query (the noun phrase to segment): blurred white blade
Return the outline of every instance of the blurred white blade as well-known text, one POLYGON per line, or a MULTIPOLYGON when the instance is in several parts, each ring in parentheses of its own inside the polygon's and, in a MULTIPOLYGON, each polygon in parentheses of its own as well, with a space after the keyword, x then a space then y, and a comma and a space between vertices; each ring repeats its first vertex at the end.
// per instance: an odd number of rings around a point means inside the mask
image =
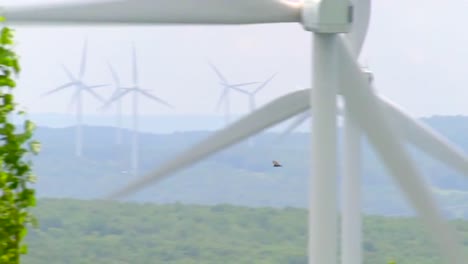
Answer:
POLYGON ((49 23, 96 24, 114 24, 118 23, 129 24, 237 24, 300 22, 301 7, 289 4, 284 0, 185 0, 106 0, 89 3, 47 4, 25 7, 11 7, 6 9, 5 16, 9 22, 37 24, 38 22, 49 23))
POLYGON ((370 19, 371 7, 371 0, 351 0, 354 6, 353 21, 350 32, 346 34, 348 39, 349 39, 349 43, 357 59, 362 49, 362 48, 368 29, 370 19))
POLYGON ((393 124, 397 127, 401 134, 411 143, 432 157, 457 170, 466 176, 468 176, 468 156, 460 149, 438 134, 432 129, 420 121, 413 118, 386 98, 380 97, 381 102, 384 107, 385 113, 391 120, 393 124))
POLYGON ((364 131, 368 138, 408 200, 416 210, 429 229, 436 243, 438 244, 445 259, 445 263, 468 263, 462 254, 463 250, 457 242, 454 232, 441 216, 428 187, 421 178, 411 159, 394 129, 386 121, 386 116, 382 110, 382 105, 372 91, 367 80, 356 62, 354 58, 355 57, 347 43, 345 37, 341 34, 339 44, 339 51, 341 67, 342 81, 347 84, 347 87, 343 87, 342 92, 353 119, 357 121, 364 131))
POLYGON ((147 92, 143 90, 139 89, 137 91, 151 99, 156 101, 172 109, 175 107, 173 106, 167 102, 160 98, 150 94, 150 93, 147 92))
POLYGON ((76 82, 71 82, 64 84, 60 86, 59 87, 52 90, 43 94, 42 96, 46 96, 59 91, 60 90, 64 89, 71 86, 76 85, 76 82))
POLYGON ((191 148, 177 157, 163 165, 158 169, 131 183, 120 190, 107 197, 110 199, 123 198, 163 179, 178 171, 222 150, 247 138, 267 128, 283 121, 303 111, 308 107, 309 95, 309 90, 297 91, 281 97, 262 107, 222 130, 216 133, 212 136, 191 148))

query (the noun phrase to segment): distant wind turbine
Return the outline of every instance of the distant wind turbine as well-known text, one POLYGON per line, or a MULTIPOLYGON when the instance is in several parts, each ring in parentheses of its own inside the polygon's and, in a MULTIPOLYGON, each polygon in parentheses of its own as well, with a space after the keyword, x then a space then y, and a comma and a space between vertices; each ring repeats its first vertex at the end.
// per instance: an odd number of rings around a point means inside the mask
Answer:
POLYGON ((253 84, 257 84, 259 82, 253 82, 234 84, 230 84, 227 80, 221 73, 217 67, 212 63, 208 61, 209 66, 211 67, 218 77, 223 90, 218 100, 218 102, 216 106, 216 110, 220 110, 219 109, 224 101, 225 119, 225 125, 228 125, 230 122, 230 101, 229 94, 230 90, 239 87, 253 84))
POLYGON ((82 154, 82 146, 83 138, 82 131, 83 103, 82 92, 87 92, 100 101, 103 102, 105 100, 94 91, 91 89, 99 87, 108 86, 103 84, 97 85, 88 85, 83 82, 83 79, 86 68, 87 56, 87 39, 85 39, 84 44, 81 63, 79 72, 77 78, 70 72, 66 66, 62 65, 62 67, 65 72, 70 80, 70 82, 64 84, 55 89, 54 89, 42 95, 47 96, 54 93, 69 87, 75 87, 75 91, 71 99, 69 106, 69 108, 76 104, 76 116, 77 120, 75 145, 76 151, 76 156, 81 158, 82 154))
POLYGON ((120 88, 118 93, 114 93, 110 100, 106 102, 106 104, 102 107, 108 107, 112 103, 117 101, 123 97, 128 94, 133 93, 132 117, 133 119, 133 133, 132 142, 131 161, 132 171, 135 176, 137 176, 139 172, 138 169, 139 169, 138 144, 138 128, 139 130, 138 121, 138 95, 143 95, 168 107, 173 109, 173 106, 161 99, 149 93, 150 90, 141 89, 139 82, 138 73, 137 62, 137 58, 135 46, 133 44, 132 48, 133 80, 133 86, 126 88, 120 88))

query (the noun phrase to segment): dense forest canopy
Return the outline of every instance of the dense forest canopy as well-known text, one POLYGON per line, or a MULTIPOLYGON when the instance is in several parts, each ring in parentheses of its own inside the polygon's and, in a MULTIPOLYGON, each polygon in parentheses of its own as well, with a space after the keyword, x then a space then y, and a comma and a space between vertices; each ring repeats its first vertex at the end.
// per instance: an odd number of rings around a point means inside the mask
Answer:
MULTIPOLYGON (((27 238, 31 250, 24 259, 26 264, 83 263, 166 263, 170 264, 203 263, 214 264, 225 263, 306 264, 307 224, 307 211, 302 209, 286 208, 282 209, 237 207, 230 205, 202 206, 175 204, 164 205, 127 203, 104 201, 84 201, 64 199, 41 199, 35 211, 40 220, 40 228, 31 232, 27 238)), ((441 260, 430 235, 417 219, 409 218, 388 218, 377 216, 366 216, 364 220, 364 246, 365 264, 384 264, 393 259, 399 264, 440 264, 441 260)), ((468 222, 459 220, 451 223, 457 227, 468 254, 468 222)))

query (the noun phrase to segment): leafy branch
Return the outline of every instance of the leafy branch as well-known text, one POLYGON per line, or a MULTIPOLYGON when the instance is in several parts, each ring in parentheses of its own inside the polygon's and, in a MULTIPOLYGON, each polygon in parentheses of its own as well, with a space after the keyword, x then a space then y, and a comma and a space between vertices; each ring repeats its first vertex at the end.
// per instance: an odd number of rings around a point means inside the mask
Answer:
POLYGON ((32 161, 26 159, 28 154, 37 154, 40 149, 40 143, 31 139, 36 126, 29 120, 24 120, 22 132, 18 132, 11 120, 13 114, 24 116, 25 112, 16 110, 17 105, 12 92, 16 86, 15 77, 20 73, 19 58, 13 49, 14 43, 13 29, 3 26, 0 31, 0 263, 10 263, 15 264, 20 262, 20 254, 27 254, 27 247, 23 242, 29 225, 36 226, 37 222, 29 210, 36 205, 35 192, 30 185, 36 181, 32 171, 32 161))

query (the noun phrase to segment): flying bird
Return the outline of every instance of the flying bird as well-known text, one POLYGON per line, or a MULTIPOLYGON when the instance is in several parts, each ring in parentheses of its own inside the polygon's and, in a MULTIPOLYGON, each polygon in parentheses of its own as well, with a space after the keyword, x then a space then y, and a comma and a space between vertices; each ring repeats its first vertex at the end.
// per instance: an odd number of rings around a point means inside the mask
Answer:
POLYGON ((273 165, 273 167, 281 167, 283 166, 276 161, 272 161, 273 165))

